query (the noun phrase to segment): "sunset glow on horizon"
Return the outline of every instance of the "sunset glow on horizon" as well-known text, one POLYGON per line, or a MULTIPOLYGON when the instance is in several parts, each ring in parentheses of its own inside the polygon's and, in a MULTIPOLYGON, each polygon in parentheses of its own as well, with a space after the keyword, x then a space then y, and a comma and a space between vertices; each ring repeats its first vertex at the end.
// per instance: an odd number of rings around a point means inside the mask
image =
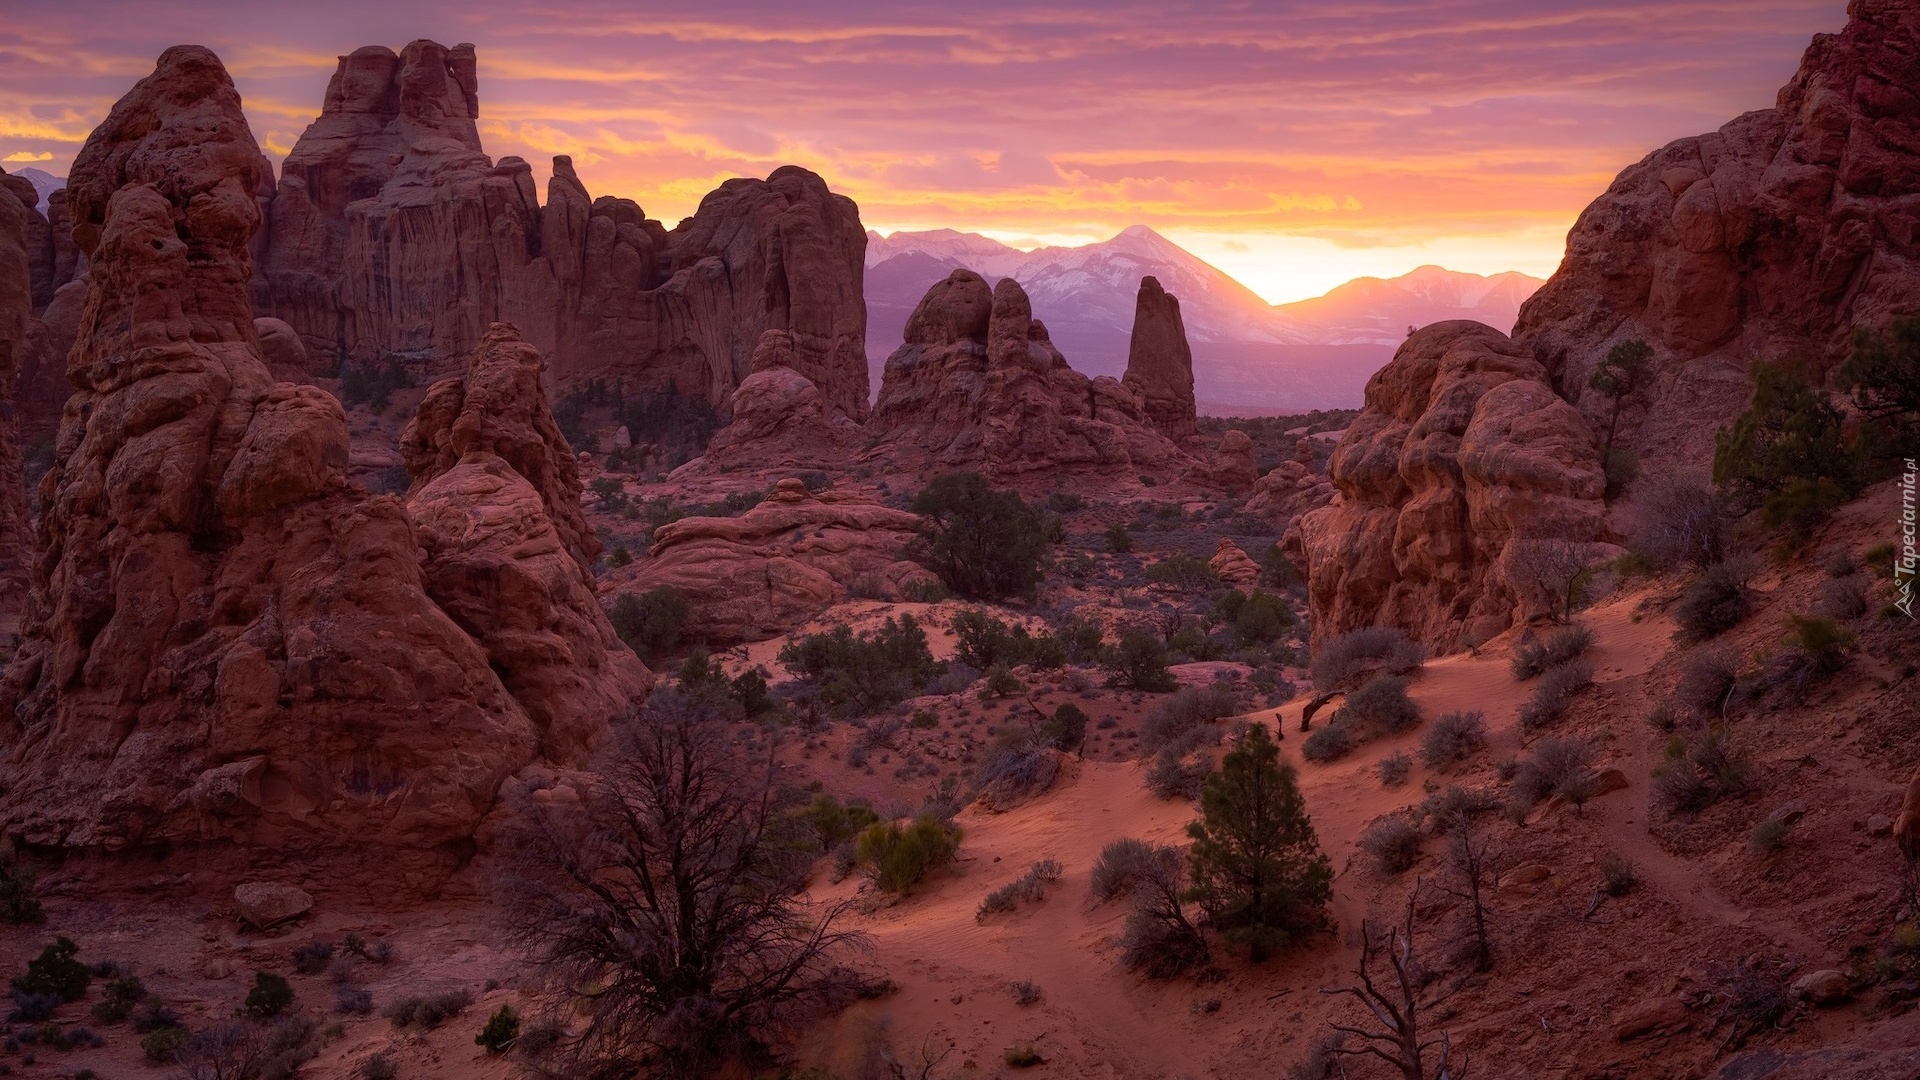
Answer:
POLYGON ((169 44, 210 45, 233 71, 261 146, 278 162, 317 113, 337 56, 369 43, 399 48, 415 37, 476 44, 480 65, 481 135, 489 155, 526 157, 543 183, 553 154, 570 154, 590 193, 628 196, 671 226, 722 180, 802 164, 857 201, 868 228, 975 230, 1021 247, 1102 241, 1130 225, 1147 224, 1277 303, 1314 296, 1358 275, 1392 277, 1427 263, 1462 271, 1551 273, 1573 219, 1627 165, 1672 139, 1714 129, 1739 112, 1770 106, 1813 34, 1845 25, 1842 0, 1565 1, 1470 0, 1194 5, 1103 3, 928 5, 857 2, 815 8, 725 1, 639 13, 619 3, 380 3, 346 0, 294 10, 263 4, 77 1, 40 8, 0 30, 0 163, 63 174, 90 129, 169 44))

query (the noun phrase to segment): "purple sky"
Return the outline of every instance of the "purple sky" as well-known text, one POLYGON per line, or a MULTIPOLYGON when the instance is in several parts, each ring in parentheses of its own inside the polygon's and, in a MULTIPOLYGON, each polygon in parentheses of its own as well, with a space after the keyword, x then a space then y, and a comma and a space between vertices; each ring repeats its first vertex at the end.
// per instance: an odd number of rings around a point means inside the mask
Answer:
POLYGON ((479 48, 483 136, 492 155, 522 154, 544 175, 551 154, 571 153, 591 193, 628 195, 671 225, 722 179, 800 162, 858 200, 870 228, 968 228, 1016 242, 1086 242, 1139 222, 1155 226, 1277 301, 1315 294, 1360 273, 1394 274, 1431 261, 1459 269, 1551 271, 1572 218, 1623 167, 1670 139, 1713 129, 1741 111, 1770 106, 1813 33, 1844 25, 1843 0, 1356 0, 1344 3, 760 3, 367 2, 363 0, 176 4, 69 0, 32 6, 0 22, 0 161, 62 173, 92 126, 167 45, 193 41, 216 49, 232 69, 263 147, 279 158, 317 111, 336 56, 362 45, 471 41, 479 48))

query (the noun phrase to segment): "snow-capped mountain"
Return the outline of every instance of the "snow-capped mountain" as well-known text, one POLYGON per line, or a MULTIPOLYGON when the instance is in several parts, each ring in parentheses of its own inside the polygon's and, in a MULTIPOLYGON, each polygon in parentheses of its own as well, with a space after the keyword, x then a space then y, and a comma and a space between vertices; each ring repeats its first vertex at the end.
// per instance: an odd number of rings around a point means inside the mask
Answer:
POLYGON ((38 194, 38 208, 43 215, 46 211, 48 197, 52 192, 66 188, 66 181, 65 177, 55 177, 37 168, 28 167, 12 171, 12 175, 17 175, 27 179, 32 183, 38 194))
POLYGON ((1542 282, 1515 272, 1485 277, 1426 266, 1396 279, 1359 278, 1320 298, 1279 306, 1269 305, 1236 280, 1144 226, 1133 226, 1108 241, 1077 247, 1050 247, 1024 252, 980 235, 949 230, 869 236, 865 290, 868 303, 868 356, 876 392, 886 356, 900 344, 906 320, 929 286, 959 267, 972 269, 993 281, 1011 275, 1022 283, 1053 340, 1075 367, 1090 374, 1120 375, 1124 370, 1139 279, 1150 274, 1178 298, 1195 357, 1196 394, 1205 408, 1234 413, 1359 406, 1366 378, 1388 361, 1409 327, 1463 317, 1510 329, 1521 303, 1542 282))

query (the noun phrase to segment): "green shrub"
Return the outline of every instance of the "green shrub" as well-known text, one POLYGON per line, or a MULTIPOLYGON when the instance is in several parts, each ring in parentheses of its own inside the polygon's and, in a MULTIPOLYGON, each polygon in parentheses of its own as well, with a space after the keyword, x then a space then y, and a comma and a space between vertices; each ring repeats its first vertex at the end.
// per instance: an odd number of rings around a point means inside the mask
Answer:
POLYGON ((1865 454, 1877 460, 1910 456, 1920 439, 1920 317, 1897 317, 1883 329, 1864 327, 1856 329, 1852 352, 1836 374, 1839 387, 1851 393, 1858 415, 1863 418, 1859 441, 1865 454))
POLYGON ((1359 742, 1402 733, 1415 727, 1420 719, 1418 709, 1407 695, 1405 678, 1398 675, 1378 675, 1350 693, 1328 726, 1345 726, 1359 742))
POLYGON ((1145 577, 1148 583, 1164 585, 1191 590, 1218 588, 1221 580, 1204 559, 1176 553, 1157 561, 1146 568, 1145 577))
POLYGON ((1122 524, 1117 524, 1105 529, 1104 537, 1107 549, 1110 553, 1119 554, 1131 553, 1132 549, 1131 535, 1126 525, 1122 524))
POLYGON ((896 620, 890 616, 875 633, 856 635, 843 623, 826 633, 809 635, 789 640, 778 655, 779 662, 803 682, 817 689, 822 699, 833 705, 853 705, 869 713, 890 707, 921 689, 945 667, 933 658, 923 629, 910 613, 904 613, 896 620))
POLYGON ((969 666, 983 671, 1002 666, 1016 666, 1027 662, 1032 653, 1034 641, 1024 626, 1012 626, 983 612, 974 610, 963 610, 954 614, 950 627, 956 638, 956 658, 969 666))
POLYGON ((520 1015, 508 1004, 503 1004, 489 1019, 475 1039, 475 1043, 491 1053, 498 1054, 505 1052, 519 1036, 520 1026, 520 1015))
POLYGON ((1263 644, 1283 638, 1294 625, 1293 614, 1282 599, 1272 594, 1257 590, 1250 594, 1233 589, 1223 593, 1213 606, 1212 617, 1230 628, 1235 642, 1242 646, 1263 644))
POLYGON ((1835 674, 1846 666, 1850 654, 1856 647, 1854 636, 1832 618, 1792 616, 1788 619, 1799 647, 1809 658, 1816 674, 1823 677, 1835 674))
POLYGON ((878 822, 860 833, 856 842, 856 858, 881 890, 894 893, 904 893, 922 880, 929 871, 953 861, 963 834, 959 827, 929 814, 922 814, 904 828, 896 822, 878 822))
POLYGON ((103 986, 102 997, 90 1012, 95 1019, 103 1023, 117 1023, 127 1018, 138 1004, 148 996, 143 981, 135 975, 119 975, 108 979, 103 986))
POLYGON ((1302 745, 1302 755, 1306 760, 1318 763, 1325 763, 1337 760, 1350 754, 1358 745, 1351 730, 1343 725, 1329 724, 1311 732, 1302 745))
POLYGON ((395 1080, 398 1074, 398 1066, 382 1052, 377 1052, 365 1060, 359 1072, 360 1080, 395 1080))
POLYGON ((1712 478, 1746 508, 1758 508, 1768 526, 1787 527, 1795 538, 1803 540, 1836 506, 1855 495, 1864 479, 1863 447, 1846 436, 1843 414, 1817 386, 1818 378, 1803 366, 1764 364, 1754 366, 1755 390, 1748 408, 1730 428, 1717 434, 1712 478))
POLYGON ((1638 883, 1637 873, 1632 863, 1620 854, 1610 852, 1601 859, 1602 889, 1607 895, 1617 898, 1626 895, 1632 891, 1638 883))
POLYGON ((1041 580, 1045 560, 1059 521, 1027 505, 1015 492, 995 488, 979 473, 957 473, 935 477, 912 503, 912 510, 931 520, 926 556, 930 566, 956 594, 972 599, 989 600, 1031 596, 1041 580))
POLYGON ((613 627, 624 642, 646 661, 655 662, 678 647, 683 639, 686 625, 691 617, 691 606, 685 595, 673 586, 661 585, 648 590, 637 597, 630 593, 622 593, 616 598, 610 617, 613 627))
POLYGON ((173 1062, 177 1051, 185 1043, 189 1034, 185 1028, 177 1026, 157 1028, 144 1036, 139 1043, 147 1059, 157 1065, 169 1064, 173 1062))
POLYGON ((75 960, 79 947, 68 938, 61 936, 44 948, 38 957, 28 962, 25 973, 14 977, 13 984, 18 991, 49 996, 68 1002, 79 1000, 85 993, 93 977, 86 965, 75 960))
POLYGON ((1765 854, 1777 851, 1784 845, 1791 826, 1787 821, 1771 817, 1759 823, 1750 833, 1750 844, 1755 851, 1765 854))
POLYGON ((1169 670, 1167 650, 1157 637, 1137 633, 1125 635, 1106 662, 1110 675, 1109 684, 1137 691, 1161 693, 1172 692, 1179 685, 1169 670))
POLYGON ((807 807, 799 812, 802 820, 812 831, 822 852, 831 850, 877 822, 879 817, 868 806, 857 803, 843 804, 831 794, 822 794, 815 797, 807 807))
POLYGON ((280 1015, 294 1000, 294 991, 285 978, 272 972, 257 971, 254 982, 247 995, 242 1010, 247 1017, 264 1018, 280 1015))
POLYGON ((1086 713, 1071 702, 1064 702, 1056 709, 1053 715, 1043 722, 1040 732, 1043 742, 1064 749, 1070 749, 1080 746, 1084 738, 1089 719, 1086 713))
POLYGON ((1332 867, 1320 848, 1291 764, 1282 761, 1264 726, 1252 724, 1205 784, 1200 797, 1201 819, 1189 825, 1192 897, 1229 941, 1248 946, 1255 961, 1325 923, 1325 907, 1331 897, 1332 867))

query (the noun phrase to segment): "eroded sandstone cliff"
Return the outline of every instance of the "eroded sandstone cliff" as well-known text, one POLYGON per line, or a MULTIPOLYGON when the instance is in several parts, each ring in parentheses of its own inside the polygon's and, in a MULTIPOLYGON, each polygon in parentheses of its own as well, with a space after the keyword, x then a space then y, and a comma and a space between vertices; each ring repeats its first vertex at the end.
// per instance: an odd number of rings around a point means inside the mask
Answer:
POLYGON ((21 650, 0 690, 8 746, 0 806, 7 833, 37 846, 111 851, 146 845, 244 843, 255 867, 276 864, 387 889, 427 888, 458 862, 506 776, 541 757, 573 755, 597 740, 605 714, 556 715, 567 687, 502 668, 497 656, 532 655, 562 633, 522 632, 535 603, 576 616, 576 661, 604 704, 645 684, 644 668, 605 649, 604 621, 590 598, 554 591, 552 581, 586 587, 579 551, 560 540, 579 513, 563 467, 515 436, 552 427, 523 372, 477 363, 482 379, 516 379, 502 394, 465 393, 448 440, 458 457, 418 490, 420 530, 437 542, 424 558, 414 519, 395 496, 373 496, 347 483, 348 433, 339 401, 315 387, 274 382, 264 361, 247 288, 265 170, 229 76, 211 51, 182 45, 119 101, 76 158, 69 190, 76 239, 92 264, 53 468, 41 489, 46 498, 21 650), (460 572, 510 543, 534 545, 544 537, 555 553, 529 570, 549 591, 512 590, 508 574, 481 582, 460 572), (497 491, 474 492, 454 514, 434 516, 433 486, 496 461, 497 491), (519 622, 485 617, 510 608, 519 622))

